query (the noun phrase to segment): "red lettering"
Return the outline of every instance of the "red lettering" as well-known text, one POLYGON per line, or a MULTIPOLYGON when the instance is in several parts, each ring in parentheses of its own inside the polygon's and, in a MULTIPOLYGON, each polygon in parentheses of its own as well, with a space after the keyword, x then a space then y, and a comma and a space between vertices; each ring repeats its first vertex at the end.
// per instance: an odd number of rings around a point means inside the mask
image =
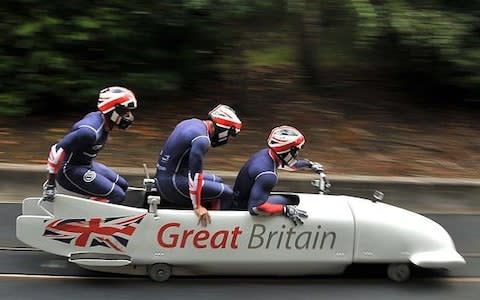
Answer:
POLYGON ((207 246, 204 244, 200 244, 199 242, 207 240, 209 237, 209 232, 205 230, 201 230, 195 234, 193 241, 193 244, 195 248, 204 248, 207 246))
POLYGON ((231 247, 233 249, 237 249, 238 247, 237 239, 239 235, 243 233, 243 231, 241 231, 240 227, 236 226, 232 232, 232 236, 231 247))
POLYGON ((238 238, 243 233, 239 226, 234 227, 233 231, 224 230, 220 230, 213 232, 206 230, 201 230, 197 231, 194 229, 177 230, 180 228, 180 223, 168 223, 161 226, 157 235, 157 240, 159 245, 164 248, 193 248, 202 249, 206 248, 217 249, 224 249, 229 246, 233 249, 238 249, 238 238), (228 239, 231 237, 230 245, 228 245, 228 239))
POLYGON ((210 242, 210 246, 214 249, 223 248, 227 247, 226 246, 227 241, 229 232, 226 230, 220 230, 213 234, 210 242), (217 244, 216 241, 218 237, 221 237, 220 243, 217 244))
POLYGON ((183 235, 180 247, 183 248, 185 248, 186 242, 189 236, 193 234, 194 230, 184 230, 183 233, 183 235))
POLYGON ((162 226, 159 231, 157 237, 158 242, 162 247, 167 248, 175 248, 179 237, 178 234, 170 234, 170 236, 171 240, 167 242, 164 240, 164 235, 165 231, 171 227, 177 227, 177 228, 181 225, 178 223, 169 223, 162 226))

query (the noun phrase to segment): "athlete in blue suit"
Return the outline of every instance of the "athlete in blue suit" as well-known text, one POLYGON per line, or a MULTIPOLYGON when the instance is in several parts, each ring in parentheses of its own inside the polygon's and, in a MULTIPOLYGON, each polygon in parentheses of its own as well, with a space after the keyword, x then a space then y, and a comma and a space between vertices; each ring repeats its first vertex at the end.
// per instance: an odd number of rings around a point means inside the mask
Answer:
POLYGON ((294 171, 306 168, 310 168, 317 172, 322 170, 322 165, 303 159, 297 160, 298 153, 305 143, 305 138, 296 128, 289 126, 281 126, 273 129, 268 138, 268 148, 261 150, 253 155, 245 164, 238 173, 234 187, 235 199, 234 209, 248 209, 252 215, 284 215, 291 219, 295 225, 303 223, 302 218, 308 217, 306 212, 298 209, 293 205, 289 204, 289 199, 281 195, 270 195, 278 180, 277 173, 277 168, 294 171))
POLYGON ((219 105, 208 113, 208 120, 202 120, 194 118, 181 121, 175 128, 162 148, 157 164, 156 178, 161 199, 182 207, 193 207, 200 223, 204 226, 211 222, 210 216, 205 206, 207 204, 214 209, 227 208, 231 207, 233 199, 233 191, 220 177, 204 172, 204 159, 210 146, 215 147, 226 144, 231 136, 235 136, 240 132, 242 124, 233 109, 225 105, 219 105))
POLYGON ((75 123, 68 134, 50 149, 47 168, 48 174, 48 179, 44 186, 44 199, 53 200, 56 190, 56 181, 67 190, 89 196, 93 199, 108 202, 119 203, 124 200, 128 184, 126 180, 109 168, 102 164, 94 161, 97 154, 105 145, 109 134, 115 125, 122 129, 128 128, 132 123, 134 119, 131 111, 137 107, 137 100, 131 91, 122 87, 110 87, 100 91, 97 106, 99 111, 89 113, 79 121, 75 123))

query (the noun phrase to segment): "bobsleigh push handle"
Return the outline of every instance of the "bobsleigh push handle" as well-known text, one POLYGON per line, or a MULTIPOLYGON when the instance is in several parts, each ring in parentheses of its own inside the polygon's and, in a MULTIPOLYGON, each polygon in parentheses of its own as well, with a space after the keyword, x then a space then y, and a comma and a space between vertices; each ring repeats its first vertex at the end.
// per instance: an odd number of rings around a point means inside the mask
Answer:
POLYGON ((145 174, 145 177, 143 181, 143 184, 145 188, 147 193, 150 193, 153 189, 155 185, 155 179, 150 178, 149 174, 148 169, 145 163, 144 162, 143 166, 145 174))
POLYGON ((323 194, 330 190, 331 184, 328 179, 326 173, 323 171, 322 171, 318 173, 319 177, 319 179, 312 180, 311 183, 317 190, 317 191, 319 194, 323 194))
POLYGON ((156 182, 155 178, 150 178, 147 166, 144 162, 143 166, 145 174, 145 178, 144 178, 143 182, 147 195, 147 199, 148 209, 149 213, 152 213, 156 218, 158 215, 158 204, 159 206, 161 200, 160 196, 149 195, 149 193, 151 193, 155 186, 156 182))
POLYGON ((146 164, 144 162, 143 165, 145 176, 146 179, 150 179, 149 172, 146 164))

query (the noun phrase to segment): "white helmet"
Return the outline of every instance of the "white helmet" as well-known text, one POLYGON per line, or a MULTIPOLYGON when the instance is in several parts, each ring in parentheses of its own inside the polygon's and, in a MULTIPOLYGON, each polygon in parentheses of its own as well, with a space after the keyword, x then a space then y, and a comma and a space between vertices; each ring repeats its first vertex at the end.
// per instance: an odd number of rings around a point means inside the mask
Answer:
POLYGON ((227 143, 229 136, 237 136, 242 128, 242 123, 232 108, 226 105, 220 104, 213 109, 208 113, 208 117, 214 124, 214 132, 211 141, 212 148, 213 147, 219 146, 227 143))
POLYGON ((133 115, 130 111, 137 108, 137 101, 134 94, 129 90, 123 87, 113 86, 104 89, 100 91, 98 100, 97 105, 98 109, 120 128, 125 129, 129 127, 133 123, 134 119, 133 115))
POLYGON ((305 139, 303 135, 300 131, 293 127, 284 125, 285 126, 281 126, 273 128, 268 138, 267 137, 268 147, 274 151, 280 159, 284 165, 291 167, 297 162, 296 157, 298 156, 298 152, 303 146, 305 142, 305 139))

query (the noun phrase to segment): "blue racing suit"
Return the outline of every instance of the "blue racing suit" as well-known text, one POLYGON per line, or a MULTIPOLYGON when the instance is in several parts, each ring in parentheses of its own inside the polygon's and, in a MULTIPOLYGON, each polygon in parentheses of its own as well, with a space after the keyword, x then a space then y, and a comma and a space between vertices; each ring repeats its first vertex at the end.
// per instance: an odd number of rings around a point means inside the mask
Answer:
POLYGON ((56 144, 52 146, 50 151, 47 170, 51 173, 57 174, 56 179, 59 185, 70 191, 90 196, 94 198, 105 198, 114 203, 122 202, 125 198, 128 182, 122 177, 109 168, 102 164, 94 161, 97 154, 105 145, 107 141, 109 132, 105 130, 106 125, 101 112, 98 111, 89 113, 82 119, 73 125, 70 132, 66 135, 56 144))
MULTIPOLYGON (((250 214, 255 215, 278 215, 284 213, 284 206, 288 204, 289 199, 281 195, 270 195, 278 181, 277 170, 278 163, 273 157, 271 150, 267 148, 259 151, 250 158, 240 170, 237 176, 234 187, 234 209, 249 210, 250 214)), ((305 168, 311 166, 311 161, 301 159, 297 161, 292 171, 305 168)))
POLYGON ((164 145, 157 162, 156 179, 161 197, 169 202, 181 207, 193 207, 195 209, 201 205, 204 206, 209 202, 215 208, 230 208, 233 198, 233 191, 228 185, 224 184, 222 178, 209 173, 203 172, 204 160, 206 154, 210 146, 210 140, 206 123, 199 119, 192 118, 183 121, 178 124, 168 138, 164 145))

